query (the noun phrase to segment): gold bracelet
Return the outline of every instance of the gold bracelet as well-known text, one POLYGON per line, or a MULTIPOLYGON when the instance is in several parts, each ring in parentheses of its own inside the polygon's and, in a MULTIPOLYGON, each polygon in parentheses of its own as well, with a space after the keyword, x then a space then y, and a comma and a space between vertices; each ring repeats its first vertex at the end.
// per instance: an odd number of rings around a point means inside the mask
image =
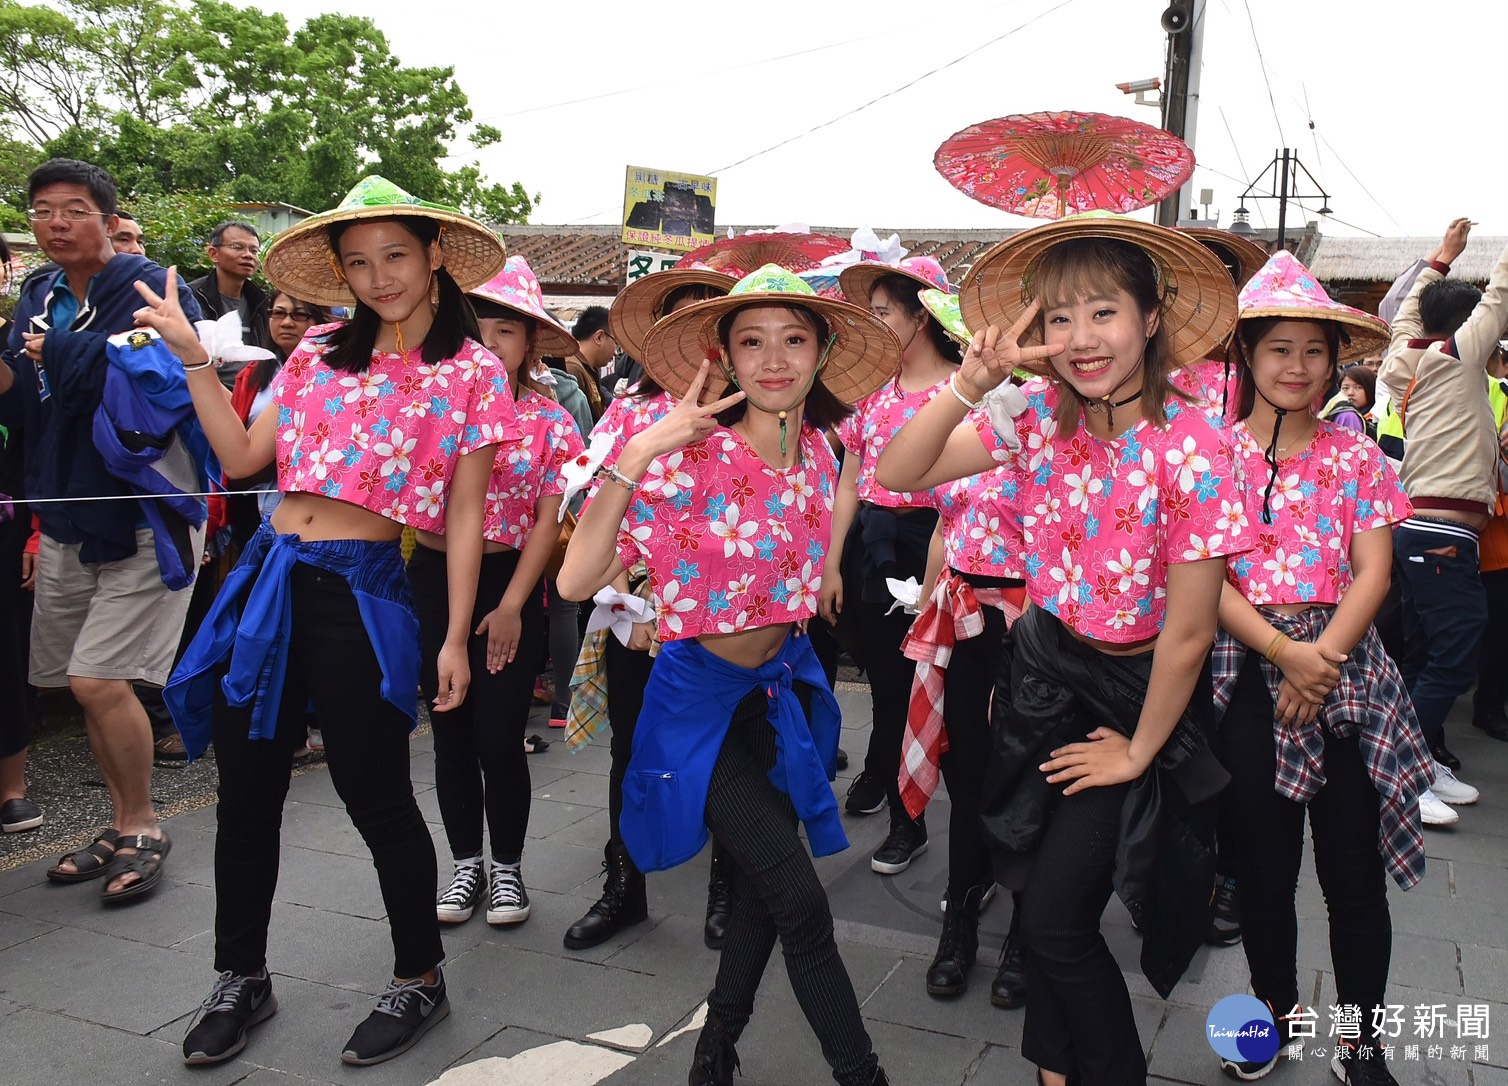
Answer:
POLYGON ((605 464, 596 472, 597 478, 614 483, 624 488, 631 494, 639 491, 642 483, 630 479, 611 466, 605 464))

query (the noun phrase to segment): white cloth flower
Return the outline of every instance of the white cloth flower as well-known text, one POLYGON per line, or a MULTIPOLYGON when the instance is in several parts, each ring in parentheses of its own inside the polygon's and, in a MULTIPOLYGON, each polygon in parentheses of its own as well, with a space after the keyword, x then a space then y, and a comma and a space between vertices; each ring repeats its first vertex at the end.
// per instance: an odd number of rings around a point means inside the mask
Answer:
POLYGON ((1013 452, 1019 451, 1021 447, 1014 420, 1028 409, 1028 400, 1017 385, 1007 381, 984 394, 982 403, 990 418, 992 425, 1007 447, 1013 452))
POLYGON ((263 348, 245 345, 242 341, 242 326, 239 312, 233 309, 216 320, 199 320, 194 325, 199 339, 210 359, 217 361, 247 363, 275 357, 274 352, 263 348))
POLYGON ((823 259, 814 271, 836 276, 843 268, 862 262, 878 262, 897 267, 909 251, 901 245, 900 234, 894 234, 882 242, 870 227, 859 227, 851 237, 851 250, 833 255, 823 259))
POLYGON ((903 581, 893 578, 886 578, 886 584, 895 601, 887 611, 887 616, 900 606, 905 614, 914 615, 918 614, 921 588, 915 577, 910 577, 903 581))
POLYGON ((563 521, 565 513, 575 496, 589 487, 592 479, 605 460, 614 442, 613 434, 609 432, 593 433, 585 450, 564 464, 559 471, 564 481, 564 489, 557 517, 558 522, 563 521))
POLYGON ((653 621, 654 611, 651 602, 634 595, 618 592, 609 585, 599 590, 592 599, 596 605, 588 621, 586 631, 588 635, 603 629, 609 629, 626 648, 629 644, 634 624, 653 621))

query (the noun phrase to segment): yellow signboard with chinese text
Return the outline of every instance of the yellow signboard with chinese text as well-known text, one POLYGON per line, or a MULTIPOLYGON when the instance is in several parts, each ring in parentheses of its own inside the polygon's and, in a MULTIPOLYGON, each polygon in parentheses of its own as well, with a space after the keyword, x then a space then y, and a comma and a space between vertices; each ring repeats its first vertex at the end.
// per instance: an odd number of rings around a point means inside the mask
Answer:
POLYGON ((622 241, 633 247, 669 249, 686 252, 714 241, 714 218, 717 182, 715 178, 630 165, 626 171, 622 241))

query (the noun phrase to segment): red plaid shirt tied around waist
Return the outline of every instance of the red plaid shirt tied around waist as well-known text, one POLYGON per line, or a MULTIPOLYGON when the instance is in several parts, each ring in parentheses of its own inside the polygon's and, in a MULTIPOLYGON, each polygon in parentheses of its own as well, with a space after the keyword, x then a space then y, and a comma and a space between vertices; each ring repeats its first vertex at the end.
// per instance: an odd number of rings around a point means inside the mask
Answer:
POLYGON ((996 607, 1004 613, 1009 627, 1021 614, 1026 602, 1025 587, 976 587, 950 568, 944 568, 925 608, 918 614, 902 645, 903 655, 917 662, 902 745, 899 787, 904 804, 913 819, 924 810, 939 784, 941 755, 948 750, 944 710, 944 675, 956 642, 980 636, 984 630, 983 606, 996 607))
MULTIPOLYGON (((1323 729, 1342 739, 1357 734, 1368 775, 1381 798, 1379 845, 1392 878, 1405 890, 1424 877, 1425 853, 1417 800, 1433 779, 1432 760, 1397 667, 1384 651, 1375 629, 1370 627, 1341 667, 1341 679, 1324 703, 1316 720, 1302 729, 1286 726, 1273 714, 1277 767, 1274 789, 1282 796, 1306 805, 1325 783, 1323 729)), ((1217 639, 1212 658, 1216 712, 1222 715, 1228 707, 1249 648, 1222 631, 1217 639)), ((1328 625, 1332 610, 1314 607, 1292 616, 1259 608, 1265 620, 1292 639, 1313 643, 1328 625)), ((1259 666, 1275 701, 1282 676, 1280 669, 1262 659, 1259 666)))

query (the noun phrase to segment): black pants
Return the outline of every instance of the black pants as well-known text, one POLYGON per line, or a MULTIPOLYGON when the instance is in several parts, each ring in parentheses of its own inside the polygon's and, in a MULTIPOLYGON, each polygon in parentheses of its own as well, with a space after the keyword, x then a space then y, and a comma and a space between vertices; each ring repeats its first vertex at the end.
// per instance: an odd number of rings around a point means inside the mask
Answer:
POLYGON ((877 1064, 850 979, 837 949, 827 897, 797 830, 797 818, 790 800, 770 783, 767 775, 775 760, 776 734, 767 717, 764 690, 755 690, 739 704, 713 771, 705 811, 706 824, 733 861, 734 903, 715 985, 708 999, 709 1010, 737 1039, 751 1015, 757 990, 777 938, 781 943, 792 988, 838 1083, 869 1086, 877 1064))
POLYGON ((623 783, 632 752, 633 739, 638 718, 642 709, 644 692, 654 661, 648 652, 630 650, 619 642, 615 636, 609 635, 604 649, 610 735, 611 759, 609 777, 610 840, 621 845, 620 824, 623 807, 623 783))
MULTIPOLYGON (((1254 993, 1284 1015, 1299 1001, 1296 966, 1298 936, 1294 895, 1302 857, 1306 807, 1279 795, 1274 788, 1276 756, 1272 730, 1274 706, 1255 655, 1249 653, 1218 734, 1219 753, 1233 780, 1222 797, 1234 835, 1239 911, 1254 993)), ((1324 754, 1325 784, 1307 806, 1318 879, 1327 903, 1331 952, 1339 1004, 1360 1006, 1364 1031, 1370 1029, 1372 1007, 1384 1006, 1392 936, 1386 892, 1386 867, 1379 848, 1379 797, 1367 773, 1357 738, 1339 739, 1326 732, 1324 754)))
POLYGON ((1008 687, 1010 643, 1004 614, 996 607, 983 607, 984 629, 979 636, 957 643, 944 677, 944 716, 950 748, 939 759, 950 802, 948 896, 960 901, 970 888, 993 881, 993 869, 979 816, 990 755, 990 706, 997 674, 1003 673, 1008 687))
POLYGON ((1508 700, 1508 669, 1504 665, 1508 658, 1508 569, 1481 572, 1481 580, 1486 596, 1489 619, 1482 637, 1474 699, 1475 715, 1479 718, 1502 715, 1508 700))
MULTIPOLYGON (((517 863, 522 853, 529 817, 531 793, 530 773, 523 745, 537 667, 548 632, 541 587, 536 585, 521 611, 522 628, 515 660, 494 674, 486 666, 487 636, 471 633, 467 645, 471 676, 467 697, 459 707, 443 713, 432 712, 438 802, 453 859, 467 859, 482 852, 484 814, 495 861, 517 863)), ((420 622, 422 654, 421 690, 428 704, 437 693, 437 659, 447 631, 448 607, 445 553, 419 545, 408 563, 420 622)), ((520 551, 483 554, 470 628, 473 632, 484 616, 497 607, 517 567, 520 551)))
POLYGON ((1027 1011, 1023 1026, 1022 1057, 1042 1068, 1065 1074, 1078 1072, 1086 1086, 1146 1083, 1146 1065, 1122 972, 1100 932, 1100 918, 1112 892, 1112 873, 1118 841, 1121 812, 1130 785, 1095 787, 1057 800, 1022 896, 1021 936, 1027 951, 1027 1011))
POLYGON ((217 698, 213 724, 219 783, 215 861, 216 897, 216 970, 255 975, 265 966, 268 929, 279 866, 281 816, 290 781, 293 751, 306 740, 306 708, 311 700, 321 719, 332 783, 372 854, 394 943, 394 975, 401 978, 420 976, 444 958, 433 897, 435 858, 432 840, 413 795, 409 775, 409 717, 381 697, 382 672, 349 585, 341 576, 298 562, 291 573, 292 614, 287 675, 273 740, 249 739, 251 708, 233 709, 217 698))

